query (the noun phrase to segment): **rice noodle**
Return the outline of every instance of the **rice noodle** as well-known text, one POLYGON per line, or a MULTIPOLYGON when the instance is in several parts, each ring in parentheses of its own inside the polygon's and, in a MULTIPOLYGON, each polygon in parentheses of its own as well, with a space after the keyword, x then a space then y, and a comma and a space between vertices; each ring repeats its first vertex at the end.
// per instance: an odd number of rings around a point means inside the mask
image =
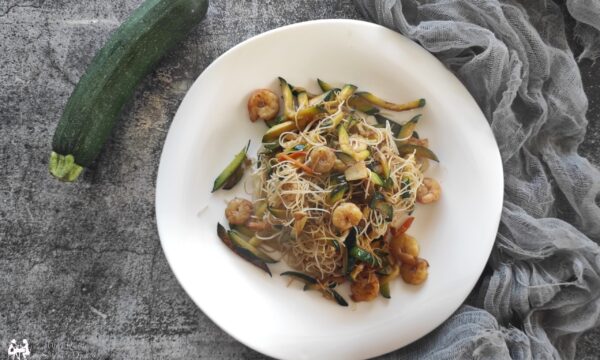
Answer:
MULTIPOLYGON (((256 235, 267 245, 280 251, 287 264, 300 271, 323 278, 342 275, 343 252, 337 250, 335 241, 342 246, 347 233, 342 233, 332 225, 331 217, 334 209, 340 202, 351 201, 364 208, 369 206, 367 200, 374 194, 375 188, 370 178, 349 182, 349 189, 342 198, 334 203, 328 203, 328 196, 338 185, 330 174, 312 175, 300 170, 291 160, 278 161, 273 154, 264 149, 259 155, 257 169, 254 173, 254 181, 258 182, 253 195, 255 204, 266 200, 269 208, 285 212, 285 216, 275 216, 267 210, 261 220, 269 223, 274 230, 256 235), (306 223, 297 237, 294 230, 295 215, 306 218, 306 223)), ((390 186, 377 188, 387 203, 392 205, 395 214, 405 214, 411 212, 415 204, 417 191, 423 180, 422 168, 414 155, 400 156, 389 124, 383 129, 368 124, 366 115, 352 110, 342 102, 334 113, 312 122, 302 131, 286 132, 280 135, 278 142, 284 150, 303 144, 308 151, 316 146, 327 146, 339 152, 338 133, 331 120, 343 112, 342 125, 347 126, 351 124, 351 147, 368 147, 371 154, 365 162, 370 167, 384 161, 389 170, 390 186)), ((390 224, 379 211, 368 209, 368 213, 356 227, 358 245, 371 252, 371 242, 385 234, 390 224)))

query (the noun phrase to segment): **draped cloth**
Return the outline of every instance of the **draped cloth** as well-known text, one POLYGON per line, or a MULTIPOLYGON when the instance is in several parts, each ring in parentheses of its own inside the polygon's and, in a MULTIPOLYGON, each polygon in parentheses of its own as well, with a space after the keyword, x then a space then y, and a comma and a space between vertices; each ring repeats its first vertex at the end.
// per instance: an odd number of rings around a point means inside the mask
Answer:
POLYGON ((580 58, 597 58, 600 54, 600 0, 566 0, 567 15, 552 0, 503 1, 483 0, 461 1, 437 0, 424 1, 408 0, 355 0, 356 6, 367 19, 397 31, 417 42, 434 55, 462 81, 483 111, 492 129, 500 150, 504 168, 504 201, 501 222, 487 269, 466 303, 443 324, 424 338, 398 352, 401 357, 420 359, 449 359, 464 358, 487 359, 529 359, 574 358, 576 340, 582 332, 600 324, 600 209, 596 202, 600 191, 600 171, 576 153, 586 131, 588 102, 584 92, 577 62, 566 40, 564 16, 572 16, 577 22, 574 31, 583 48, 580 58))

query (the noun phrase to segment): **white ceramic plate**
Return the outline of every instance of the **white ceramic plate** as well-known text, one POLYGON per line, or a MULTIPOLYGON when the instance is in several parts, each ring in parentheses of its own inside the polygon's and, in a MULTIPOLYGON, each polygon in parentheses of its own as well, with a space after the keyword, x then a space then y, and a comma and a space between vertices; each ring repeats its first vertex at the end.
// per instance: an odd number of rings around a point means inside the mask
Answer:
MULTIPOLYGON (((484 116, 464 86, 433 56, 413 42, 386 28, 365 22, 346 20, 325 20, 297 24, 270 31, 239 44, 215 60, 194 83, 182 102, 169 131, 161 158, 157 181, 156 206, 157 223, 163 249, 174 273, 191 298, 213 321, 239 341, 256 350, 276 358, 303 359, 366 358, 386 353, 415 341, 437 327, 459 307, 475 284, 489 256, 498 226, 503 196, 503 174, 498 148, 484 116), (378 299, 344 308, 322 298, 315 292, 302 292, 298 284, 286 287, 287 281, 278 275, 282 268, 275 267, 273 279, 241 259, 222 244, 216 234, 216 222, 224 222, 225 201, 245 192, 239 184, 233 191, 210 192, 215 177, 248 140, 252 139, 250 154, 256 154, 265 125, 249 121, 245 105, 249 94, 254 88, 269 87, 278 93, 277 76, 283 76, 291 83, 317 90, 316 77, 338 84, 349 82, 392 101, 401 102, 423 97, 428 99, 417 131, 429 139, 431 147, 441 159, 440 165, 433 166, 427 173, 439 180, 443 189, 442 200, 434 205, 418 207, 411 232, 421 242, 422 256, 430 262, 430 276, 423 286, 415 287, 396 281, 391 286, 392 300, 378 299)), ((341 291, 349 301, 348 291, 341 291)))

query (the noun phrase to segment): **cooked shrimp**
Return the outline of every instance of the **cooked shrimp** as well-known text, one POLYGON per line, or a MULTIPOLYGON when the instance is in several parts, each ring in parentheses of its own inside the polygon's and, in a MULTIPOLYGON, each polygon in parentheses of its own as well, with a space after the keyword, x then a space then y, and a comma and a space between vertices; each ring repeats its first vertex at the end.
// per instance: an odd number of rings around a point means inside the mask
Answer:
POLYGON ((260 119, 266 121, 274 119, 277 115, 280 108, 278 96, 273 92, 267 89, 257 89, 250 96, 247 105, 248 110, 251 122, 254 122, 260 119))
POLYGON ((400 268, 400 273, 403 279, 406 283, 414 285, 418 285, 422 283, 427 279, 428 275, 428 269, 429 265, 427 261, 418 257, 415 266, 407 263, 403 263, 400 268))
POLYGON ((231 224, 241 225, 246 223, 250 218, 253 212, 253 203, 245 199, 235 198, 229 202, 225 211, 225 214, 228 221, 231 224))
POLYGON ((365 301, 370 301, 374 299, 378 296, 380 286, 378 278, 374 272, 368 271, 370 272, 362 272, 359 276, 356 281, 351 284, 351 296, 352 300, 356 302, 365 301))
POLYGON ((402 253, 408 254, 415 257, 419 256, 419 246, 415 238, 404 233, 392 238, 390 244, 390 250, 393 254, 402 253))
POLYGON ((422 183, 417 190, 417 201, 421 203, 426 204, 438 201, 441 195, 441 188, 439 184, 435 179, 429 178, 424 178, 422 183))
POLYGON ((418 258, 415 256, 404 253, 400 251, 394 251, 396 252, 392 252, 392 254, 400 263, 415 266, 418 262, 418 258))
POLYGON ((363 215, 359 207, 353 203, 349 202, 344 202, 337 206, 333 212, 332 217, 332 222, 334 226, 343 232, 355 226, 359 223, 363 216, 363 215))
POLYGON ((314 171, 323 174, 330 172, 334 166, 337 159, 334 152, 329 148, 325 146, 319 146, 312 150, 309 157, 310 165, 314 171))

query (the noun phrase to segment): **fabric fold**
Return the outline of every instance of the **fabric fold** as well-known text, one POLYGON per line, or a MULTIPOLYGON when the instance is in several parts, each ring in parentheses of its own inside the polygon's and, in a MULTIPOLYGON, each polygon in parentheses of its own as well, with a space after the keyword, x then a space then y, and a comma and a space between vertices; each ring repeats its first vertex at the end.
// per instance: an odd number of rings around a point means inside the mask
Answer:
MULTIPOLYGON (((574 358, 576 339, 582 332, 600 324, 600 209, 596 201, 600 193, 600 171, 576 153, 583 140, 587 124, 586 113, 588 105, 576 60, 567 42, 563 15, 559 6, 549 0, 532 0, 527 2, 482 0, 466 1, 433 0, 427 1, 405 0, 355 0, 356 7, 368 19, 399 32, 420 44, 432 53, 458 77, 474 97, 488 120, 500 149, 505 173, 505 198, 500 227, 488 267, 471 299, 440 327, 418 342, 400 350, 397 354, 410 358, 452 359, 457 358, 479 358, 483 359, 574 358), (566 220, 565 212, 575 216, 566 220)), ((600 26, 600 3, 587 0, 567 0, 567 8, 578 24, 575 32, 583 43, 584 51, 580 58, 598 57, 600 26)))

